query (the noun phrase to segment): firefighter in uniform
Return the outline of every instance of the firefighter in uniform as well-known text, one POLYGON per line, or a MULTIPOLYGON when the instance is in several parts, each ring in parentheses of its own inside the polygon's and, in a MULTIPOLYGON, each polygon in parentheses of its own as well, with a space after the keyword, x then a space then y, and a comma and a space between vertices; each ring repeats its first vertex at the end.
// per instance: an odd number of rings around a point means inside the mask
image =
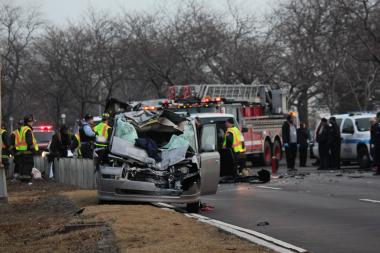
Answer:
POLYGON ((105 113, 102 116, 102 122, 95 126, 94 130, 97 136, 99 141, 97 142, 96 143, 96 148, 103 148, 107 147, 108 140, 111 135, 112 131, 112 129, 109 125, 109 114, 105 113))
POLYGON ((24 116, 24 125, 19 129, 15 130, 14 135, 14 141, 15 157, 17 157, 17 162, 19 173, 21 174, 20 179, 29 182, 31 185, 31 173, 34 166, 34 161, 33 157, 36 151, 38 153, 38 145, 34 136, 33 131, 33 118, 30 114, 30 116, 24 116))
POLYGON ((223 144, 223 149, 227 149, 231 151, 230 154, 231 154, 233 169, 233 175, 236 179, 241 169, 243 169, 244 165, 244 160, 242 156, 245 152, 244 144, 242 135, 239 129, 235 126, 235 121, 231 118, 229 118, 225 123, 227 130, 225 134, 225 136, 223 144))
POLYGON ((79 131, 80 145, 80 150, 83 158, 92 159, 93 157, 93 144, 96 139, 96 135, 92 128, 94 124, 93 116, 89 114, 86 114, 84 120, 85 120, 82 124, 79 131))
POLYGON ((9 154, 10 149, 10 145, 8 133, 6 129, 4 128, 4 124, 2 124, 0 131, 2 142, 2 163, 4 167, 6 174, 6 178, 8 178, 10 177, 9 170, 9 158, 10 152, 9 154))
POLYGON ((11 139, 11 145, 9 149, 11 154, 13 155, 13 161, 14 165, 13 178, 16 179, 19 177, 20 173, 20 161, 19 163, 20 158, 15 147, 15 144, 16 136, 21 130, 24 124, 24 121, 19 119, 18 126, 11 134, 10 141, 11 139))

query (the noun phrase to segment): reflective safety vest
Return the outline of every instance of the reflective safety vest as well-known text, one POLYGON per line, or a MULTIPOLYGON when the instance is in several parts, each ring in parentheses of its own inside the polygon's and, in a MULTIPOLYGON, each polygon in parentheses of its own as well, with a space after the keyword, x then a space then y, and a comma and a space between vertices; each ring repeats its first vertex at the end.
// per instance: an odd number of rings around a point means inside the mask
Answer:
POLYGON ((28 150, 28 146, 26 142, 26 135, 27 131, 31 131, 34 150, 34 151, 38 151, 38 145, 33 133, 30 127, 28 126, 22 126, 20 130, 16 130, 14 131, 15 139, 15 149, 18 151, 26 151, 28 150))
POLYGON ((82 156, 81 151, 81 144, 79 131, 76 135, 75 133, 75 137, 78 142, 77 153, 78 157, 81 157, 82 156))
POLYGON ((224 140, 223 147, 226 148, 227 136, 228 133, 231 133, 233 136, 233 142, 232 147, 234 152, 237 153, 244 153, 245 151, 242 140, 243 139, 242 135, 240 131, 237 127, 233 127, 227 129, 224 140))
MULTIPOLYGON (((105 140, 108 140, 108 131, 111 127, 108 124, 101 122, 94 128, 94 130, 97 136, 100 136, 105 138, 105 140)), ((106 144, 96 143, 97 146, 107 146, 106 144)))

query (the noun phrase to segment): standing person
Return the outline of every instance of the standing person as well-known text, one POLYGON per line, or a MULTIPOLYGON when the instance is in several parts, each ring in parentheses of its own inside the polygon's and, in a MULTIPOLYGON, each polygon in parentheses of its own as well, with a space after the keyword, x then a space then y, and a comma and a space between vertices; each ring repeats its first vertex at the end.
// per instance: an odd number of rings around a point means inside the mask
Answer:
POLYGON ((299 152, 299 157, 300 167, 306 167, 307 157, 308 148, 309 140, 309 132, 307 128, 306 127, 305 123, 301 122, 300 125, 300 126, 297 130, 297 141, 299 152))
POLYGON ((336 118, 334 117, 330 117, 329 122, 330 123, 329 134, 328 143, 329 141, 329 151, 331 156, 330 167, 333 169, 340 169, 340 160, 341 140, 341 136, 339 126, 337 125, 336 118))
POLYGON ((223 144, 223 149, 231 150, 230 155, 231 153, 233 172, 233 176, 236 178, 242 168, 238 165, 242 165, 241 156, 241 154, 245 152, 245 151, 242 140, 242 135, 240 131, 235 125, 233 118, 228 118, 225 123, 226 128, 227 128, 223 144))
POLYGON ((99 139, 102 139, 102 142, 96 142, 96 148, 103 148, 108 146, 107 144, 112 133, 112 129, 109 125, 109 114, 105 113, 102 116, 102 122, 95 126, 94 130, 97 136, 101 138, 99 139))
POLYGON ((34 122, 32 114, 24 117, 24 126, 21 127, 20 131, 15 131, 15 144, 16 154, 14 155, 19 155, 19 159, 20 173, 21 174, 20 179, 27 181, 29 185, 32 185, 31 178, 32 180, 31 173, 34 166, 34 155, 38 150, 38 145, 33 133, 33 124, 34 122))
POLYGON ((18 133, 21 133, 21 128, 23 127, 24 123, 24 121, 19 119, 18 126, 11 134, 11 141, 10 152, 13 156, 14 169, 13 176, 14 180, 15 180, 19 177, 20 173, 20 155, 16 148, 16 135, 17 137, 18 133))
POLYGON ((374 163, 376 170, 375 174, 373 175, 380 175, 380 112, 378 112, 376 116, 376 122, 373 128, 373 134, 371 134, 371 143, 373 143, 374 147, 374 163))
POLYGON ((322 118, 319 126, 316 133, 316 140, 318 143, 318 149, 320 160, 320 165, 318 169, 321 170, 325 170, 329 168, 329 127, 328 122, 326 118, 322 118))
POLYGON ((284 123, 282 127, 282 135, 285 151, 286 157, 287 167, 289 171, 295 171, 295 161, 297 154, 297 128, 295 124, 295 114, 296 113, 292 112, 287 116, 287 120, 284 123))
POLYGON ((75 136, 71 134, 69 129, 66 125, 62 125, 57 133, 53 135, 51 144, 50 145, 50 152, 52 156, 52 158, 57 158, 68 157, 69 149, 72 153, 78 147, 78 143, 75 136))
POLYGON ((77 150, 79 143, 78 141, 77 141, 75 136, 71 134, 69 129, 66 125, 62 125, 59 130, 52 137, 52 138, 49 151, 49 162, 51 163, 52 169, 52 174, 49 173, 49 177, 54 177, 56 174, 55 165, 55 158, 63 158, 68 157, 69 151, 69 150, 73 153, 76 148, 77 150))
MULTIPOLYGON (((376 118, 371 118, 370 121, 370 154, 373 159, 375 157, 374 150, 374 144, 376 129, 376 122, 377 124, 376 118)), ((374 160, 372 163, 372 166, 375 166, 374 160)))
POLYGON ((9 154, 10 148, 10 142, 8 133, 4 126, 4 122, 2 120, 0 132, 2 141, 2 163, 4 167, 6 175, 6 179, 10 177, 9 166, 9 158, 10 152, 9 154))
POLYGON ((93 159, 93 144, 96 139, 96 133, 91 129, 94 124, 93 116, 90 114, 86 114, 84 120, 81 127, 79 131, 79 135, 81 143, 81 153, 83 158, 93 159))

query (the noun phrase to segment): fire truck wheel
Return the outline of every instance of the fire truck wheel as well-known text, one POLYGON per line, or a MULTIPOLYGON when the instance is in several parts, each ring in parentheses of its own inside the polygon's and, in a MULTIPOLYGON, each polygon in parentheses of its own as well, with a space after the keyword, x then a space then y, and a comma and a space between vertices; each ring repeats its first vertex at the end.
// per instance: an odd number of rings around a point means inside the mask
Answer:
POLYGON ((270 143, 267 139, 264 144, 264 152, 262 156, 262 161, 265 166, 269 166, 271 164, 272 152, 272 148, 270 143))
POLYGON ((275 140, 273 147, 273 156, 276 156, 277 160, 281 160, 282 156, 281 142, 280 144, 279 140, 275 140))

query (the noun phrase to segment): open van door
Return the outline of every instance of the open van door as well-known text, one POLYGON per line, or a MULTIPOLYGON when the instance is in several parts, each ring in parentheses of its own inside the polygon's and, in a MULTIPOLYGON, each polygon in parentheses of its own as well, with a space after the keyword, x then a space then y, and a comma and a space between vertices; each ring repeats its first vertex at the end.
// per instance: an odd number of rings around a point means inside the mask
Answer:
POLYGON ((208 195, 215 194, 217 191, 219 181, 220 171, 220 155, 217 149, 217 129, 215 124, 207 124, 202 127, 200 142, 200 152, 201 186, 201 195, 208 195))

